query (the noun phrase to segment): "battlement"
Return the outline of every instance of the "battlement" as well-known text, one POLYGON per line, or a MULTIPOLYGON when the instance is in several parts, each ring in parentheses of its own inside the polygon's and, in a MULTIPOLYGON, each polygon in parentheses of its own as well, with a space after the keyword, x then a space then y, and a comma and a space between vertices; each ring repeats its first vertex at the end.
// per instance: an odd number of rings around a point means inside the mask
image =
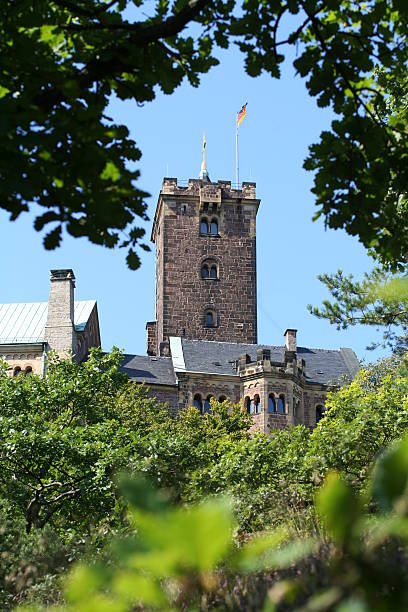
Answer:
POLYGON ((182 180, 175 178, 165 177, 163 181, 160 195, 189 196, 200 196, 200 194, 218 194, 224 199, 256 199, 256 182, 243 182, 239 184, 234 184, 226 180, 221 180, 214 182, 204 181, 200 179, 194 179, 182 180))
POLYGON ((306 365, 304 359, 298 358, 295 352, 284 350, 284 361, 277 361, 271 360, 271 354, 269 349, 261 348, 257 350, 257 360, 252 362, 248 354, 244 354, 240 355, 237 365, 238 374, 242 377, 271 375, 278 378, 284 375, 304 379, 306 375, 306 365))

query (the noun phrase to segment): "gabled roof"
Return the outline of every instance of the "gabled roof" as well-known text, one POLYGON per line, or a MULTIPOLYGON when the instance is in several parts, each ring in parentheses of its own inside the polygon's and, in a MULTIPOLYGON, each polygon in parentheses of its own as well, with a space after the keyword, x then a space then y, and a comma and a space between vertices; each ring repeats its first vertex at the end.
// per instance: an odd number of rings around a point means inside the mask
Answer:
POLYGON ((137 382, 145 382, 149 385, 176 385, 176 380, 171 357, 156 357, 132 355, 124 355, 124 360, 121 365, 121 370, 127 373, 129 378, 137 382))
MULTIPOLYGON (((258 348, 270 349, 271 355, 271 361, 283 362, 285 346, 277 346, 194 340, 190 340, 183 338, 171 338, 170 343, 175 369, 176 371, 211 373, 226 375, 237 375, 236 363, 241 354, 248 354, 252 362, 256 362, 256 352, 258 348)), ((343 377, 354 378, 359 368, 359 363, 355 354, 351 349, 328 350, 324 349, 311 349, 303 347, 297 347, 298 358, 304 359, 306 363, 306 381, 310 383, 317 383, 326 384, 337 381, 343 377)))
MULTIPOLYGON (((0 304, 0 344, 17 344, 21 343, 28 344, 43 342, 48 310, 48 302, 38 302, 34 303, 26 303, 0 304)), ((96 300, 74 301, 74 323, 76 331, 83 331, 94 307, 96 304, 96 300)))

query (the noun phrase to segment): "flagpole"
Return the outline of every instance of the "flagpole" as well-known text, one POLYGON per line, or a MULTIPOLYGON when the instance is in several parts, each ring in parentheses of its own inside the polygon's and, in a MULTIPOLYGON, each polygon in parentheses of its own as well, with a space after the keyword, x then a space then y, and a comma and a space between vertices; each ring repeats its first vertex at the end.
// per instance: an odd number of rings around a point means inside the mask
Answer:
POLYGON ((238 121, 236 118, 236 188, 239 189, 239 170, 238 151, 238 121))

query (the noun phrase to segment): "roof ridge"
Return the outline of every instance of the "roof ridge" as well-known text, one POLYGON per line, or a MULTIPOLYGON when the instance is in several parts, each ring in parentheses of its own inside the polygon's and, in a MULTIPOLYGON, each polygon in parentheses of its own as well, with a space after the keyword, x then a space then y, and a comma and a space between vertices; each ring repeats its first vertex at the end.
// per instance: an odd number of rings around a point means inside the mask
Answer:
MULTIPOLYGON (((24 302, 10 302, 0 303, 0 307, 3 306, 15 306, 24 305, 31 304, 29 305, 38 304, 44 304, 48 305, 48 301, 44 301, 24 302)), ((95 299, 83 299, 79 300, 75 299, 74 302, 75 303, 92 302, 96 303, 98 301, 95 299)))

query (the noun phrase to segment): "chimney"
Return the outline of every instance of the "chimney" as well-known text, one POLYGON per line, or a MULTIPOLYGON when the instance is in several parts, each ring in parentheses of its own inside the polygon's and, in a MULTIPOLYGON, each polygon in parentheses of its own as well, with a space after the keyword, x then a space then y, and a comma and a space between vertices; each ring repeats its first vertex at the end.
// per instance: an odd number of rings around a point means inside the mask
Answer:
POLYGON ((50 282, 51 280, 47 319, 45 329, 45 340, 48 344, 48 350, 55 350, 61 356, 67 355, 70 350, 75 353, 76 345, 76 338, 74 326, 74 300, 75 278, 72 269, 61 269, 57 270, 51 270, 50 282))
POLYGON ((242 372, 246 369, 247 363, 248 365, 251 361, 250 356, 247 354, 242 354, 239 356, 238 363, 238 372, 242 372))
POLYGON ((270 361, 271 357, 271 354, 270 349, 261 348, 257 348, 257 361, 258 365, 262 365, 265 361, 270 361))
POLYGON ((153 356, 157 355, 157 321, 151 321, 146 323, 147 339, 147 354, 153 356))
POLYGON ((290 328, 285 331, 284 335, 285 339, 286 350, 292 352, 296 352, 297 350, 297 343, 296 338, 297 330, 295 329, 290 329, 290 328))

